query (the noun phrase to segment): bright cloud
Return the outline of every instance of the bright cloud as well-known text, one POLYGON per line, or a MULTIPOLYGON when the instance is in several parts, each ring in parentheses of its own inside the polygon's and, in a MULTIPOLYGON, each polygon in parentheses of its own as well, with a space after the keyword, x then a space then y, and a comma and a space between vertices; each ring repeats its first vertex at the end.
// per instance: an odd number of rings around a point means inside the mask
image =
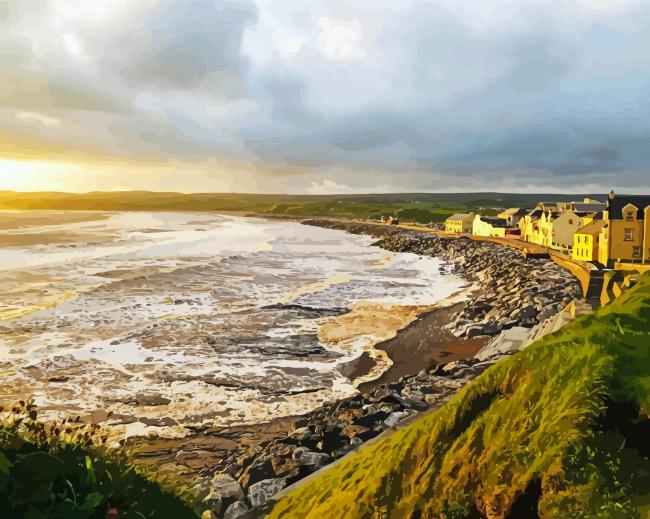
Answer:
POLYGON ((0 3, 0 156, 15 174, 2 185, 54 184, 77 189, 117 186, 121 188, 287 192, 498 190, 516 191, 531 186, 546 190, 650 191, 650 57, 650 5, 645 1, 565 0, 534 2, 473 0, 344 2, 314 1, 227 0, 192 2, 143 1, 79 2, 70 0, 0 3), (27 175, 21 164, 30 164, 29 181, 20 183, 17 175, 27 175))

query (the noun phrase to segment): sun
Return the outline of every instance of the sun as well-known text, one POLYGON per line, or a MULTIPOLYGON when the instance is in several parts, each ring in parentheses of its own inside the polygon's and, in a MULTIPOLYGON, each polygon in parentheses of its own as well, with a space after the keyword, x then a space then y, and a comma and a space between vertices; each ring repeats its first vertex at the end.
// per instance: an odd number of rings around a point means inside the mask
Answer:
POLYGON ((75 176, 82 174, 77 166, 58 162, 0 159, 0 190, 29 191, 41 191, 64 190, 75 176))

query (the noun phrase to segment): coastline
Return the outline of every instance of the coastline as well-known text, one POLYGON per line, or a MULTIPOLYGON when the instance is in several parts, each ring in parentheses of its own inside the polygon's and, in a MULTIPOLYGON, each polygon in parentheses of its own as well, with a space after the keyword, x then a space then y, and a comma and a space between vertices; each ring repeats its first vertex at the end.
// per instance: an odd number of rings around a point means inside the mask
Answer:
MULTIPOLYGON (((220 494, 218 505, 228 519, 235 517, 255 518, 264 516, 286 489, 299 487, 308 478, 363 447, 441 406, 473 379, 510 352, 494 354, 483 361, 473 357, 481 348, 505 330, 515 327, 531 328, 559 312, 570 301, 581 298, 580 286, 574 277, 551 262, 535 258, 526 258, 517 252, 497 244, 441 237, 423 232, 367 223, 322 218, 301 220, 303 224, 374 236, 380 240, 373 244, 391 252, 405 252, 437 257, 447 263, 449 272, 461 277, 472 286, 459 300, 440 301, 435 307, 421 314, 392 338, 374 345, 374 350, 384 352, 391 364, 378 378, 358 384, 359 394, 324 406, 295 420, 288 435, 259 446, 243 456, 226 458, 210 483, 195 488, 207 506, 215 486, 226 483, 241 490, 241 498, 220 494)), ((374 363, 369 353, 348 364, 347 375, 353 378, 374 367, 374 363)))
MULTIPOLYGON (((440 271, 462 278, 464 288, 434 304, 406 306, 360 302, 346 313, 326 318, 318 337, 323 344, 341 345, 343 349, 361 346, 354 336, 371 330, 370 338, 365 338, 361 354, 340 368, 341 374, 352 381, 358 392, 351 396, 318 403, 319 407, 300 416, 283 416, 263 422, 214 426, 210 422, 188 427, 189 433, 178 437, 163 437, 161 429, 129 438, 127 444, 138 463, 194 488, 198 500, 221 517, 232 505, 244 509, 259 502, 255 497, 260 488, 270 486, 264 493, 266 499, 373 440, 441 405, 471 380, 495 362, 496 358, 478 361, 473 356, 494 337, 509 326, 531 326, 573 297, 575 281, 548 262, 524 259, 516 253, 501 246, 458 239, 443 239, 429 233, 361 222, 319 219, 301 220, 303 224, 373 236, 378 239, 373 245, 384 249, 388 255, 405 252, 422 256, 436 257, 445 262, 440 271), (219 494, 224 484, 235 491, 230 495, 219 494)), ((161 419, 145 424, 157 427, 170 423, 173 416, 161 414, 161 419)), ((283 412, 297 412, 300 408, 294 407, 283 412)), ((245 214, 256 219, 267 216, 245 214)), ((321 307, 332 303, 325 300, 321 307)))
POLYGON ((460 340, 442 329, 452 315, 461 310, 469 296, 477 292, 477 287, 469 284, 420 312, 403 327, 395 330, 393 337, 372 344, 357 358, 339 367, 342 374, 355 382, 359 394, 340 400, 334 400, 308 413, 277 418, 267 422, 196 428, 193 434, 177 438, 133 436, 126 441, 139 464, 179 479, 188 484, 203 488, 208 478, 220 473, 228 473, 246 457, 259 454, 264 447, 284 442, 295 430, 299 429, 307 422, 320 419, 319 414, 326 408, 335 408, 351 398, 357 398, 383 385, 394 383, 405 376, 416 374, 424 368, 435 368, 442 363, 471 358, 486 342, 484 338, 460 340), (373 351, 389 360, 389 365, 376 376, 368 378, 379 363, 372 356, 373 351))
POLYGON ((386 385, 397 382, 400 378, 413 375, 424 369, 431 369, 446 363, 471 358, 490 341, 486 337, 461 340, 441 328, 448 323, 452 315, 460 311, 464 305, 463 301, 447 305, 443 305, 421 315, 413 322, 406 327, 400 330, 394 338, 375 345, 375 349, 384 351, 392 361, 390 366, 379 377, 361 383, 356 387, 362 394, 366 394, 382 385, 386 385))

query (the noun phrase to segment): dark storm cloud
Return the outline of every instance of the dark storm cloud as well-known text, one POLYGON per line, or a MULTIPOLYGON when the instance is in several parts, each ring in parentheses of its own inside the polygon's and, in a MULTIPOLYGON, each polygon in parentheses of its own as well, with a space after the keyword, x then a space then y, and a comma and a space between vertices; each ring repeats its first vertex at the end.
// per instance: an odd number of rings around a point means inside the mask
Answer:
POLYGON ((650 188, 650 105, 649 6, 641 1, 594 10, 586 0, 547 2, 473 2, 337 3, 316 1, 305 4, 252 2, 235 0, 112 4, 108 10, 83 14, 82 6, 60 2, 0 6, 0 133, 8 137, 0 151, 46 149, 49 154, 69 155, 71 150, 150 161, 223 161, 253 170, 267 190, 297 182, 296 188, 377 187, 404 190, 512 188, 525 184, 561 188, 593 185, 608 188, 613 180, 650 188))

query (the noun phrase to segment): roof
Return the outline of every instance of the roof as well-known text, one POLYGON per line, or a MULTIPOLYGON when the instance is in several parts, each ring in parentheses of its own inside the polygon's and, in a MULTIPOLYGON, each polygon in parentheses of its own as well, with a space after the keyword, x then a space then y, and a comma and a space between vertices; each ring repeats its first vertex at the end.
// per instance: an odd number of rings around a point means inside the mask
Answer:
POLYGON ((595 235, 599 233, 601 229, 605 226, 606 222, 602 220, 595 220, 581 228, 576 231, 576 234, 584 234, 595 235))
POLYGON ((623 220, 622 210, 626 205, 631 204, 635 206, 638 211, 636 216, 638 220, 644 217, 643 212, 646 207, 650 205, 650 195, 614 195, 614 197, 609 199, 607 207, 610 219, 619 220, 623 220))
POLYGON ((447 220, 466 220, 470 219, 473 220, 474 218, 474 214, 472 213, 456 213, 458 214, 454 214, 447 218, 447 220))
POLYGON ((584 202, 573 202, 572 205, 574 211, 585 212, 596 212, 605 210, 607 205, 606 203, 596 202, 582 203, 584 202))
POLYGON ((537 208, 540 208, 546 211, 551 210, 554 212, 562 212, 570 208, 571 204, 570 202, 540 202, 537 204, 537 208))
POLYGON ((510 208, 506 209, 499 214, 515 215, 520 214, 525 214, 527 210, 520 208, 510 208))
POLYGON ((482 222, 488 223, 494 227, 509 227, 509 226, 506 220, 501 218, 495 217, 485 216, 481 216, 480 218, 482 222))

